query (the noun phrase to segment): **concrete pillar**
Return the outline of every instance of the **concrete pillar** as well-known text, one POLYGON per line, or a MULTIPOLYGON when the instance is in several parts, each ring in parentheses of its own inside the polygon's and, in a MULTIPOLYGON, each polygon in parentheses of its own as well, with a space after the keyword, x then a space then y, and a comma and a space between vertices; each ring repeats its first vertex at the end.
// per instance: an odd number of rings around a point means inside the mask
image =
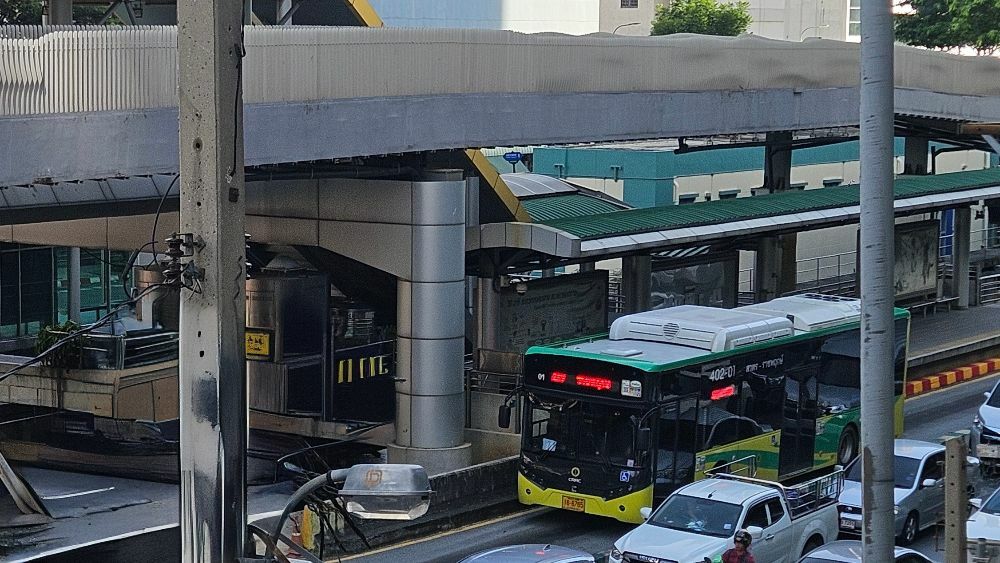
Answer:
POLYGON ((924 175, 928 174, 929 151, 929 139, 912 137, 906 137, 904 147, 904 174, 911 175, 924 175))
POLYGON ((755 257, 754 282, 755 302, 767 301, 779 296, 779 274, 782 264, 782 255, 784 251, 778 237, 771 236, 759 239, 755 257))
POLYGON ((495 288, 497 280, 491 277, 480 277, 477 284, 476 305, 476 323, 478 331, 476 345, 477 349, 497 350, 497 322, 499 311, 499 303, 498 294, 495 288))
POLYGON ((43 15, 43 25, 73 25, 73 0, 47 0, 45 7, 46 12, 43 15))
MULTIPOLYGON (((791 175, 792 155, 791 144, 793 137, 791 132, 773 132, 766 135, 764 171, 764 186, 769 193, 779 193, 787 191, 791 184, 791 175)), ((777 284, 774 297, 789 292, 796 288, 797 252, 797 234, 788 234, 780 236, 781 251, 780 256, 780 263, 776 272, 777 278, 777 284)))
POLYGON ((622 258, 622 291, 624 298, 624 313, 627 314, 645 311, 649 309, 651 293, 651 257, 647 254, 637 256, 629 256, 622 258))
POLYGON ((586 272, 592 272, 596 271, 596 262, 586 262, 579 265, 579 270, 581 273, 586 272))
POLYGON ((230 563, 246 555, 246 465, 248 420, 245 349, 245 202, 243 124, 243 102, 238 83, 239 61, 233 47, 242 44, 242 0, 177 0, 180 204, 179 232, 191 234, 196 242, 190 261, 200 275, 200 292, 175 287, 182 295, 180 309, 179 376, 180 491, 180 516, 181 560, 190 563, 230 563))
POLYGON ((412 182, 411 207, 412 218, 409 255, 411 266, 410 279, 399 279, 397 283, 397 363, 399 380, 396 385, 397 412, 395 441, 387 447, 389 462, 420 464, 432 475, 467 466, 471 460, 471 445, 464 441, 465 404, 464 387, 464 325, 466 188, 460 169, 428 172, 423 181, 412 182))
POLYGON ((722 287, 724 304, 723 306, 727 308, 732 308, 738 306, 739 282, 739 259, 738 255, 732 260, 728 259, 722 262, 723 270, 723 282, 722 287))
POLYGON ((81 315, 81 307, 80 280, 81 276, 80 271, 80 247, 73 247, 69 249, 67 274, 68 280, 68 319, 79 324, 81 315))
POLYGON ((971 207, 955 208, 954 228, 953 261, 953 270, 952 274, 954 291, 953 295, 958 297, 958 308, 963 309, 968 308, 970 300, 969 272, 970 268, 971 207))

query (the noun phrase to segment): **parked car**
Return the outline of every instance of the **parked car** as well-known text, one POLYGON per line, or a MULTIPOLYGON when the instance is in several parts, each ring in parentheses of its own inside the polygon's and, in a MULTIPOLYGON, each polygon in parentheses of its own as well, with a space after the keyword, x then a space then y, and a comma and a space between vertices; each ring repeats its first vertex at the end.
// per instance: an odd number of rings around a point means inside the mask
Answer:
MULTIPOLYGON (((860 540, 838 540, 820 547, 806 554, 798 563, 861 563, 863 546, 860 540)), ((920 553, 903 547, 896 547, 894 563, 932 563, 932 560, 920 553)))
POLYGON ((991 391, 984 393, 985 401, 978 411, 973 422, 970 438, 970 446, 972 453, 980 459, 983 471, 1000 469, 1000 380, 991 391))
POLYGON ((636 563, 662 561, 675 561, 686 563, 717 560, 724 551, 733 546, 734 535, 741 529, 746 529, 753 538, 752 550, 757 561, 772 563, 791 563, 799 556, 837 536, 837 515, 836 502, 842 481, 842 471, 788 488, 776 483, 727 475, 718 475, 690 484, 675 491, 652 513, 649 508, 640 509, 646 521, 615 542, 609 558, 610 563, 636 563))
POLYGON ((984 501, 980 499, 973 499, 969 502, 978 510, 968 518, 966 532, 969 545, 970 562, 972 557, 980 554, 976 553, 978 540, 983 539, 987 541, 987 552, 982 556, 993 556, 1000 555, 1000 488, 984 501))
MULTIPOLYGON (((895 529, 899 545, 910 545, 921 530, 932 526, 943 518, 944 506, 944 469, 945 449, 942 444, 915 440, 896 439, 894 449, 895 486, 894 491, 895 515, 895 529)), ((862 527, 862 511, 861 462, 857 459, 848 469, 845 483, 839 501, 840 530, 842 534, 860 535, 862 527)), ((978 460, 970 457, 967 464, 970 498, 974 492, 974 485, 978 480, 978 460)))
POLYGON ((501 547, 482 551, 463 559, 458 563, 594 563, 595 559, 592 554, 570 548, 547 544, 524 544, 501 547))

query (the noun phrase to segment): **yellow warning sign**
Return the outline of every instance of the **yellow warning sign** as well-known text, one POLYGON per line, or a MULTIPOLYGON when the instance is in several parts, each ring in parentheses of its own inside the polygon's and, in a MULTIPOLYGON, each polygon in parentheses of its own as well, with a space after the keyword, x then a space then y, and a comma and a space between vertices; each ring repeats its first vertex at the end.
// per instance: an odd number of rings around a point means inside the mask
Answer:
POLYGON ((245 334, 245 352, 247 359, 256 360, 270 360, 272 357, 272 350, 271 343, 272 331, 264 329, 255 329, 247 328, 245 334))

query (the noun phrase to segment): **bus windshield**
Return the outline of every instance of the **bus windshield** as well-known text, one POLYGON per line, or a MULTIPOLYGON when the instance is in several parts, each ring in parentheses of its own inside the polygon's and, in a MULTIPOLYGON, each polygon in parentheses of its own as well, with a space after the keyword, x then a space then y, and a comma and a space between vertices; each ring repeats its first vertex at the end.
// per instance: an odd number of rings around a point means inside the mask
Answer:
POLYGON ((526 432, 525 449, 535 453, 622 467, 638 467, 634 454, 634 422, 642 415, 638 409, 628 409, 591 402, 569 401, 558 405, 536 403, 530 404, 531 420, 530 433, 526 432))

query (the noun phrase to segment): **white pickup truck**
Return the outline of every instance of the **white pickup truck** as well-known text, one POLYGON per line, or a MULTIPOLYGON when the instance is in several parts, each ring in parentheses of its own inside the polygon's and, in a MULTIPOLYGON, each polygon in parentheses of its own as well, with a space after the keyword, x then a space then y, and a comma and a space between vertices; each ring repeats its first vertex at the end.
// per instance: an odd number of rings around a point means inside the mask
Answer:
POLYGON ((747 529, 754 538, 750 549, 759 563, 791 563, 807 552, 838 537, 837 499, 843 483, 843 471, 835 472, 800 485, 788 486, 756 479, 731 475, 717 475, 680 488, 672 494, 654 511, 642 509, 646 521, 616 541, 610 555, 610 563, 702 563, 707 560, 720 561, 721 554, 732 546, 735 533, 742 528, 747 529))

